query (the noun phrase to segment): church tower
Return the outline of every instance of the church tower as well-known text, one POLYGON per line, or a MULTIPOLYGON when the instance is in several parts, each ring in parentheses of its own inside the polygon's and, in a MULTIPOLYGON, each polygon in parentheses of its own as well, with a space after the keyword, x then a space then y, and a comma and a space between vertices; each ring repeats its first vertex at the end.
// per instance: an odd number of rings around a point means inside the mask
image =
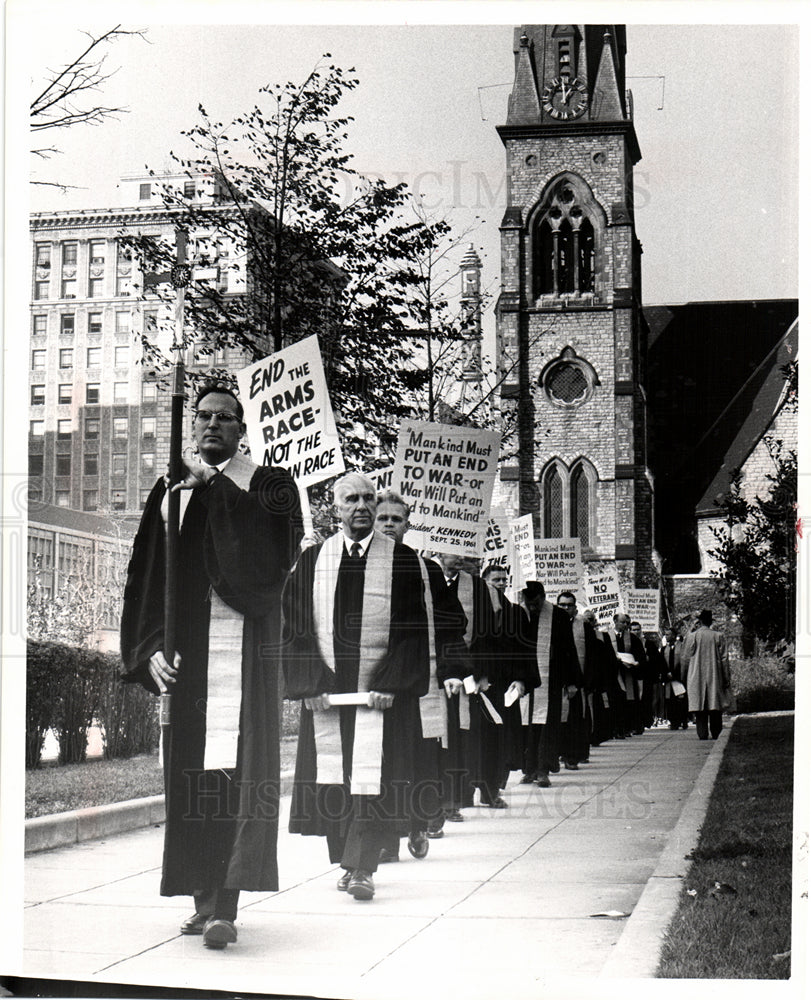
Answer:
POLYGON ((501 407, 509 451, 501 470, 501 494, 517 513, 533 513, 537 538, 580 537, 585 559, 616 561, 622 577, 632 586, 654 586, 656 574, 652 562, 652 483, 646 461, 644 362, 645 330, 641 307, 640 267, 641 247, 635 233, 633 168, 641 157, 633 124, 631 94, 625 88, 625 28, 621 25, 527 25, 514 31, 515 74, 506 123, 497 129, 506 149, 508 205, 502 223, 502 285, 497 307, 497 351, 503 378, 501 407))
POLYGON ((460 264, 461 289, 460 302, 461 317, 463 324, 463 337, 460 361, 460 398, 457 405, 460 412, 464 414, 478 404, 481 399, 482 364, 481 359, 482 330, 481 319, 481 275, 482 265, 479 257, 471 243, 460 264))

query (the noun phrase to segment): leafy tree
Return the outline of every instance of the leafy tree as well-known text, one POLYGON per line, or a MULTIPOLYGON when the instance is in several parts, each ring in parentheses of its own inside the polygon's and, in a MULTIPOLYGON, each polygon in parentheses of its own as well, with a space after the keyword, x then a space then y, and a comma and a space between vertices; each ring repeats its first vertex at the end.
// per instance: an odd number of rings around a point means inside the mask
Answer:
POLYGON ((712 530, 719 546, 709 553, 720 561, 722 569, 714 571, 724 603, 741 621, 744 655, 751 655, 758 639, 771 650, 784 651, 793 649, 796 616, 797 486, 797 454, 792 450, 784 451, 782 441, 766 440, 775 469, 767 477, 771 486, 766 497, 748 500, 743 493, 741 472, 734 474, 728 494, 721 503, 725 512, 725 528, 712 530))
MULTIPOLYGON (((145 37, 145 30, 126 30, 117 25, 98 36, 88 32, 82 32, 88 41, 84 48, 59 70, 50 70, 30 104, 30 125, 33 141, 37 144, 46 131, 50 137, 50 130, 70 128, 79 125, 99 125, 129 111, 124 107, 98 103, 98 94, 116 71, 107 69, 108 47, 121 37, 132 36, 145 37)), ((48 160, 62 151, 55 145, 35 146, 31 151, 36 158, 48 160)), ((35 179, 31 183, 63 188, 68 187, 57 182, 35 179)))
MULTIPOLYGON (((319 64, 302 84, 266 85, 253 109, 226 124, 212 120, 201 105, 199 123, 184 134, 192 153, 174 159, 180 176, 212 178, 215 192, 214 202, 185 195, 183 184, 163 182, 163 197, 167 209, 197 244, 196 265, 217 263, 211 274, 195 268, 186 307, 186 335, 206 353, 225 347, 241 347, 249 363, 313 333, 318 335, 331 396, 349 465, 370 466, 381 447, 392 441, 400 420, 413 412, 414 396, 426 383, 426 370, 413 362, 414 294, 423 278, 415 264, 439 245, 447 230, 407 216, 408 192, 404 184, 391 185, 359 175, 345 149, 350 118, 339 115, 337 107, 343 95, 358 86, 358 79, 334 65, 319 64), (245 270, 244 293, 223 292, 218 276, 224 268, 245 270)), ((125 238, 146 271, 165 271, 174 257, 174 247, 153 237, 131 234, 125 238)), ((144 348, 148 362, 160 366, 166 363, 148 333, 144 348)), ((172 292, 166 285, 159 293, 168 299, 172 292)), ((210 371, 227 378, 227 371, 210 371)))

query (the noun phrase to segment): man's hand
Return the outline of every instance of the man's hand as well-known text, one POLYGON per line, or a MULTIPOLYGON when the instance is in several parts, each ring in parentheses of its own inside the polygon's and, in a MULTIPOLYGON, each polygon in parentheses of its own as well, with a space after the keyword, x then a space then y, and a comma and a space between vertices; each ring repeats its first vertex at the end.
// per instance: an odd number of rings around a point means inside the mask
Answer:
MULTIPOLYGON (((182 459, 185 475, 183 480, 170 488, 172 492, 184 489, 193 489, 206 484, 213 476, 217 474, 217 470, 190 459, 182 459)), ((164 478, 168 486, 167 477, 164 478)))
POLYGON ((489 689, 491 685, 487 677, 483 677, 478 681, 476 683, 476 693, 485 692, 489 689))
POLYGON ((567 686, 567 697, 570 699, 575 697, 579 690, 576 685, 571 684, 567 686))
POLYGON ((320 695, 304 699, 304 704, 306 708, 314 712, 326 710, 331 707, 328 693, 320 695))
POLYGON ((521 680, 514 680, 505 693, 505 698, 509 695, 511 691, 515 691, 517 699, 524 696, 525 692, 525 686, 521 680))
POLYGON ((170 686, 176 682, 176 677, 181 660, 180 654, 175 651, 173 667, 169 665, 162 651, 157 651, 151 657, 149 663, 149 672, 158 687, 161 694, 165 694, 170 686))
POLYGON ((386 710, 392 706, 394 699, 394 694, 388 693, 369 691, 369 703, 370 707, 379 710, 386 710))
POLYGON ((444 681, 444 686, 447 698, 449 698, 460 693, 463 688, 463 681, 457 678, 449 678, 444 681))

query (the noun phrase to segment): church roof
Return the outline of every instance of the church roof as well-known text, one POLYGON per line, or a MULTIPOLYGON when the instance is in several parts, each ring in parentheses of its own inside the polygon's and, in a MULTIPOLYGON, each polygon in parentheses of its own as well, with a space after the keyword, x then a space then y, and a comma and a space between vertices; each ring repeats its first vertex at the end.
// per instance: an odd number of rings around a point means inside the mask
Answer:
POLYGON ((663 556, 671 560, 670 572, 690 572, 683 547, 686 534, 694 534, 696 513, 717 510, 712 500, 727 490, 730 474, 744 462, 768 428, 780 399, 784 380, 780 368, 788 361, 786 343, 796 352, 797 300, 703 302, 645 307, 643 311, 649 327, 646 386, 650 417, 648 455, 655 482, 656 547, 663 556))

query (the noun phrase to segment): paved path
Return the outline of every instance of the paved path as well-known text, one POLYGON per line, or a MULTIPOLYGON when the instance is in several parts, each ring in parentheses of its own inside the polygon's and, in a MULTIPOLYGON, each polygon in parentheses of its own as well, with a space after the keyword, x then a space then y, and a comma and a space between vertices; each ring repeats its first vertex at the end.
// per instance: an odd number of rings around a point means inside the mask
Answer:
MULTIPOLYGON (((199 939, 179 936, 178 925, 191 910, 187 898, 158 896, 163 829, 150 828, 29 856, 26 860, 24 976, 368 999, 455 995, 471 1000, 507 995, 513 1000, 540 996, 554 982, 600 975, 615 953, 627 919, 594 916, 610 910, 630 915, 663 856, 688 796, 703 798, 709 793, 707 778, 726 743, 700 742, 692 726, 687 732, 659 729, 594 748, 591 763, 553 777, 551 790, 518 785, 515 772, 505 793, 509 810, 467 809, 463 824, 446 824, 446 837, 433 843, 424 861, 413 860, 402 843, 402 862, 382 866, 376 876, 377 895, 371 903, 360 903, 334 889, 338 871, 328 863, 323 840, 280 834, 281 892, 273 894, 243 893, 238 924, 239 942, 222 953, 206 950, 199 939), (696 780, 712 754, 703 783, 696 780)), ((655 951, 661 928, 656 928, 648 949, 655 951)), ((610 975, 624 975, 614 961, 610 975)), ((667 876, 681 884, 678 871, 667 876)), ((684 849, 677 834, 675 851, 684 849)), ((669 911, 657 917, 666 923, 669 911)))

